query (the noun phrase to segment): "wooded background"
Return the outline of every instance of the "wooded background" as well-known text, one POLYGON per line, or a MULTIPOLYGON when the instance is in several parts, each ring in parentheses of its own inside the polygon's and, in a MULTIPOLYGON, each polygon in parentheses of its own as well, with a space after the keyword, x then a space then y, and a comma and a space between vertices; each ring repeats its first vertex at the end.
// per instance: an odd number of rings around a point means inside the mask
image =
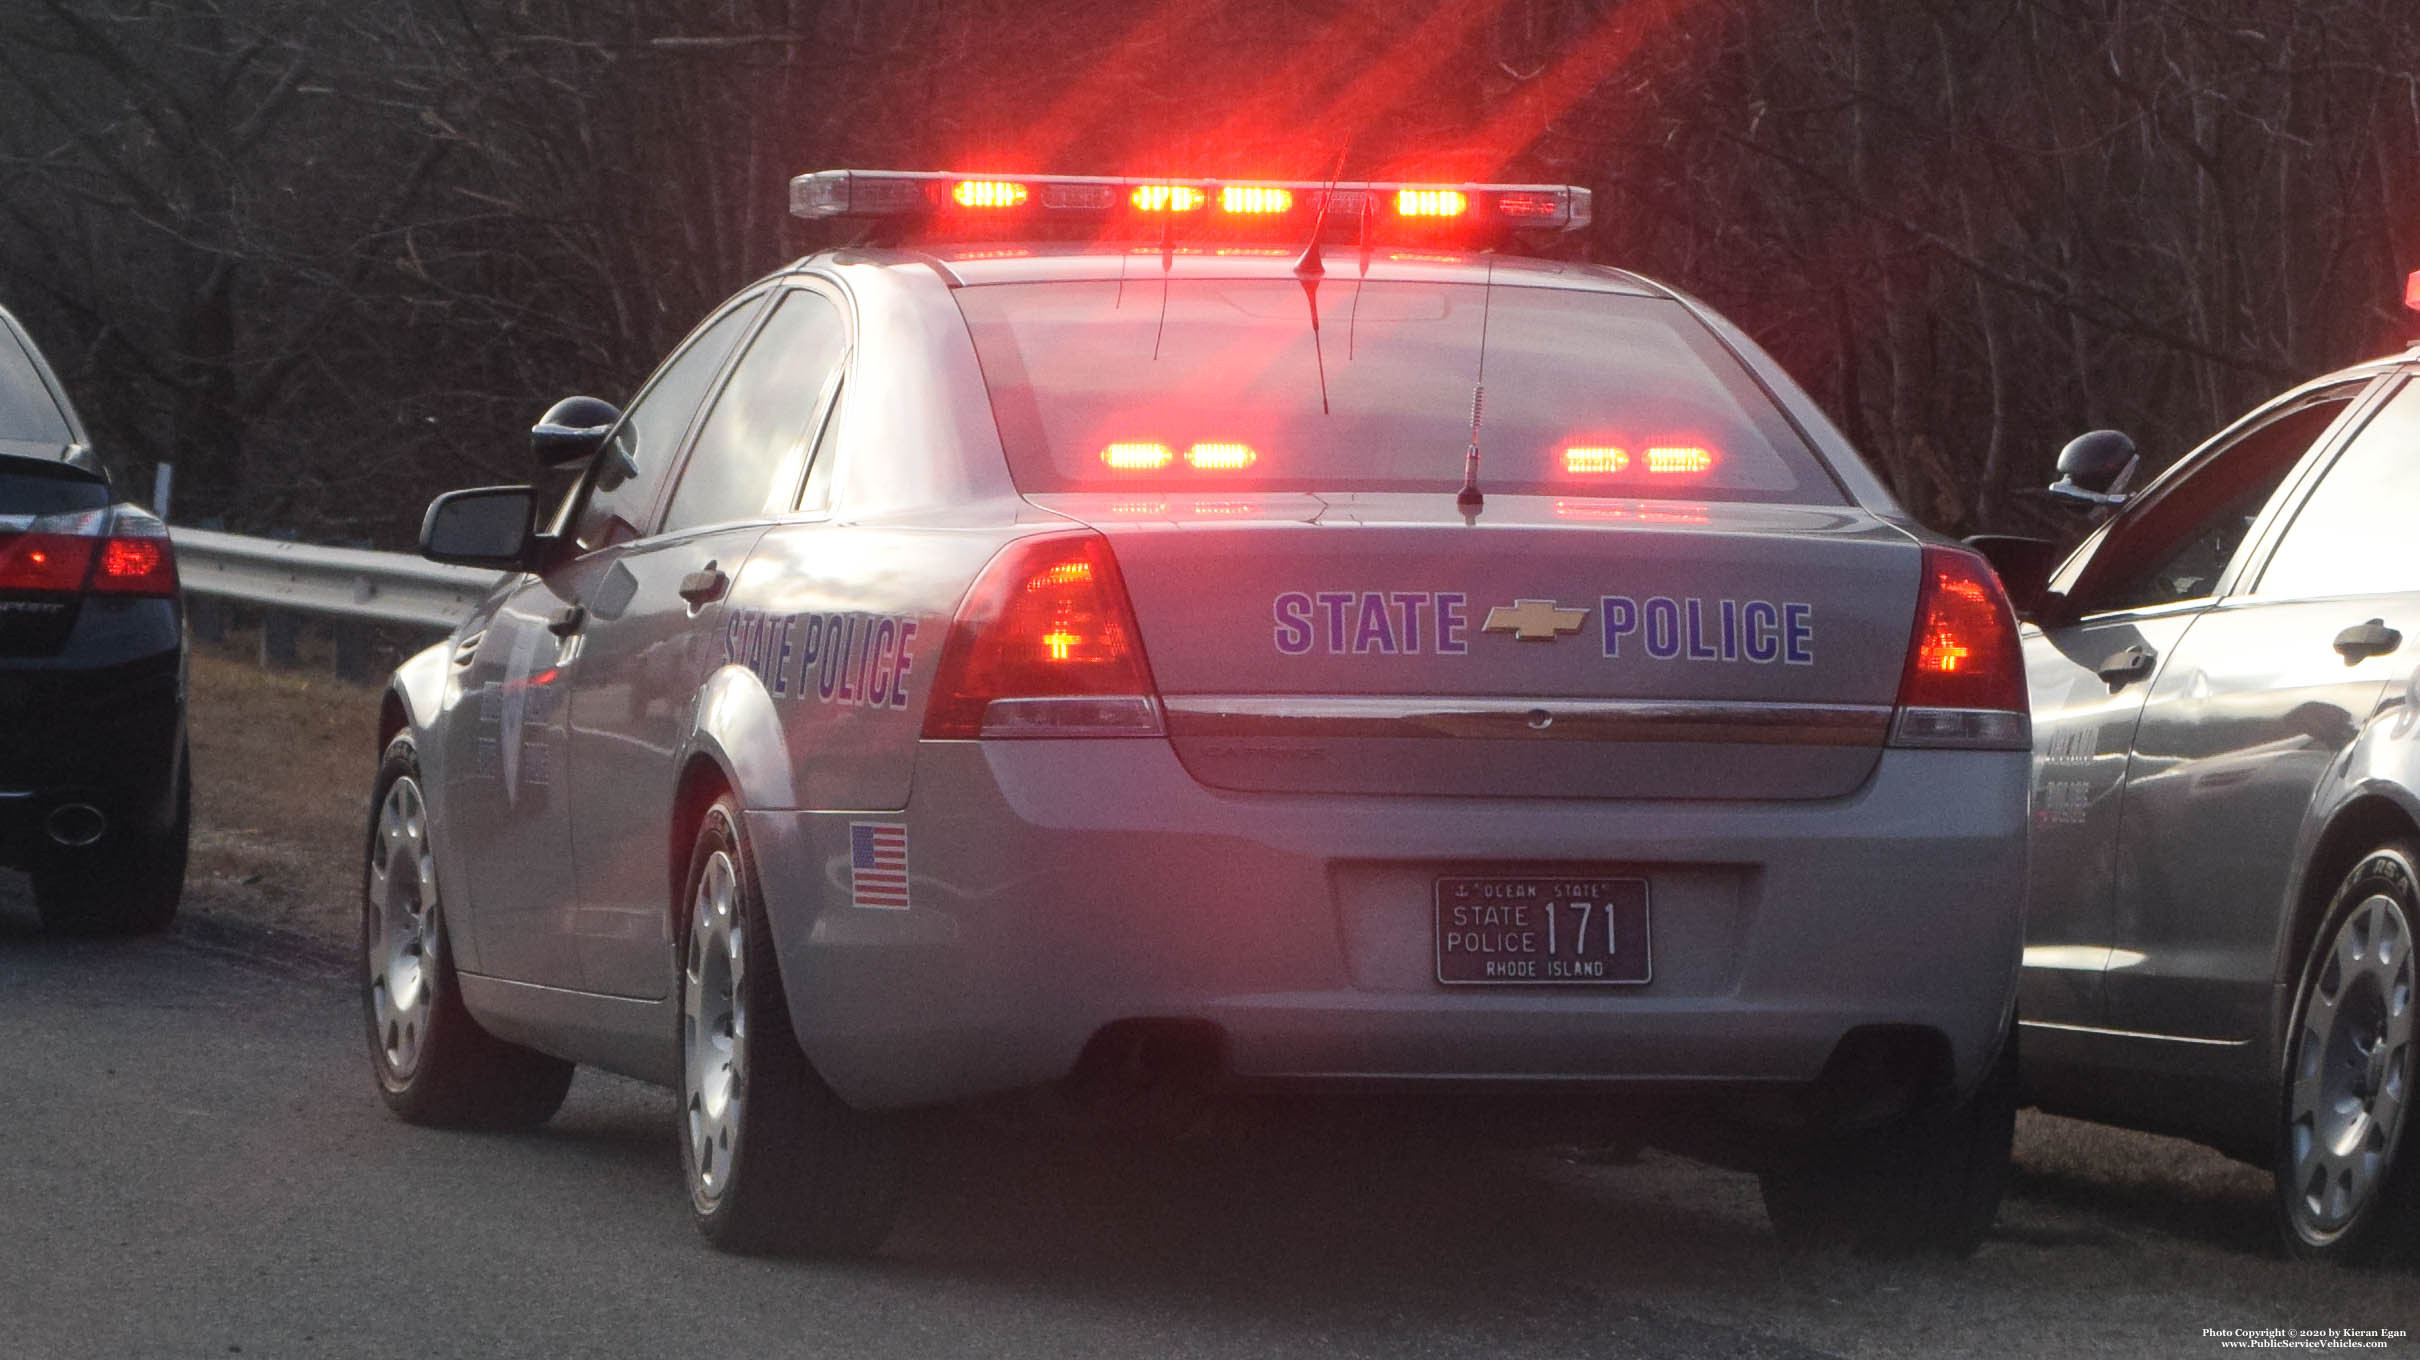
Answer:
POLYGON ((1582 252, 1686 287, 1737 319, 1814 391, 1920 518, 1953 533, 2051 523, 2037 498, 2058 444, 2088 427, 2126 428, 2160 464, 2287 383, 2408 342, 2420 321, 2401 307, 2405 272, 2420 267, 2420 4, 2397 0, 894 0, 14 0, 0 11, 0 292, 56 363, 104 451, 146 487, 153 462, 178 465, 177 517, 402 545, 430 493, 455 485, 527 480, 525 429, 554 397, 580 390, 624 401, 661 353, 718 299, 819 242, 784 213, 789 175, 836 166, 1328 177, 1535 180, 1592 186, 1597 219, 1582 252))

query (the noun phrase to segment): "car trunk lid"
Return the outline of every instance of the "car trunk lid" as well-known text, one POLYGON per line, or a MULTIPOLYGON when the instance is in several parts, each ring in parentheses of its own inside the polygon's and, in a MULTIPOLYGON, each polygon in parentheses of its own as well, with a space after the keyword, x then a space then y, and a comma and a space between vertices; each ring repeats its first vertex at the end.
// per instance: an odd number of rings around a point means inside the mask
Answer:
POLYGON ((1215 788, 1278 792, 1675 799, 1812 799, 1851 793, 1878 763, 1909 642, 1922 553, 1913 536, 1855 507, 1496 496, 1468 523, 1447 496, 1397 494, 1209 496, 1032 495, 1031 500, 1103 532, 1125 578, 1176 751, 1194 777, 1215 788))

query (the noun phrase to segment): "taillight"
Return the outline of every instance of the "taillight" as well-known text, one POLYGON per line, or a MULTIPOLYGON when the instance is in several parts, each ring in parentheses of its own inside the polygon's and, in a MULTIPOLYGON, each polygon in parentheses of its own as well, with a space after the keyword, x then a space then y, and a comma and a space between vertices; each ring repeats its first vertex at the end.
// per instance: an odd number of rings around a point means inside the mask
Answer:
POLYGON ((1105 538, 1079 532, 1027 538, 1007 547, 986 567, 960 606, 936 667, 923 732, 929 738, 1109 736, 1153 736, 1162 733, 1157 701, 1128 597, 1105 538))
POLYGON ((33 531, 0 538, 0 591, 17 592, 77 593, 83 589, 97 539, 65 533, 33 531))
POLYGON ((24 531, 0 536, 0 592, 84 593, 174 597, 179 585, 166 527, 148 514, 127 508, 63 513, 33 519, 24 531))
POLYGON ((1899 693, 1892 742, 1896 746, 2026 750, 2031 746, 2025 673, 2016 619, 1992 569, 1978 555, 1939 545, 1925 545, 1915 620, 1899 693))
POLYGON ((171 543, 164 532, 156 536, 114 536, 101 542, 89 589, 94 593, 174 597, 179 585, 171 543))

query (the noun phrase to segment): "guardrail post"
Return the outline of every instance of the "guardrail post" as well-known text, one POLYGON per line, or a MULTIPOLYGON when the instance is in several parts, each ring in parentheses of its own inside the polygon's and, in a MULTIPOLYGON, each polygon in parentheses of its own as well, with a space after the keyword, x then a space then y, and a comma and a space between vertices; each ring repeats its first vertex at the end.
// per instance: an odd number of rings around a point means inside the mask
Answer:
MULTIPOLYGON (((265 670, 296 669, 300 663, 298 644, 301 620, 299 614, 272 607, 263 610, 260 640, 260 664, 265 670)), ((288 529, 269 531, 264 537, 282 541, 299 540, 298 532, 288 529)))
MULTIPOLYGON (((220 599, 188 591, 184 596, 189 626, 194 639, 214 644, 223 642, 226 630, 227 607, 220 599)), ((196 527, 214 531, 223 529, 224 522, 221 517, 214 516, 199 520, 196 527)))

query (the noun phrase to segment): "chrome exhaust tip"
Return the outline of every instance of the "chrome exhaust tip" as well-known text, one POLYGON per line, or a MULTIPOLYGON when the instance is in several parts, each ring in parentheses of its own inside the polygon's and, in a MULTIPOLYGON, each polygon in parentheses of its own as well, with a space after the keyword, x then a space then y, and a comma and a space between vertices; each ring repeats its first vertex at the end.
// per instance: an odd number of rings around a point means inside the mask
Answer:
POLYGON ((45 831, 56 845, 73 848, 90 846, 102 838, 107 828, 107 819, 99 809, 89 804, 69 803, 54 808, 46 818, 45 831))

